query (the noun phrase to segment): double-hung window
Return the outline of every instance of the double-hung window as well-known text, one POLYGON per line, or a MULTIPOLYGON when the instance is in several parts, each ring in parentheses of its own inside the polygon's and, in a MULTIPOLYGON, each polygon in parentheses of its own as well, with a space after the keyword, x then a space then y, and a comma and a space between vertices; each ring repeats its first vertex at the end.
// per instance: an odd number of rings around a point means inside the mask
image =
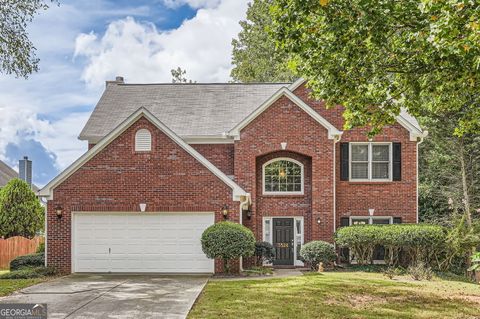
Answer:
POLYGON ((392 181, 392 143, 382 143, 370 142, 368 143, 350 143, 350 180, 355 181, 392 181))

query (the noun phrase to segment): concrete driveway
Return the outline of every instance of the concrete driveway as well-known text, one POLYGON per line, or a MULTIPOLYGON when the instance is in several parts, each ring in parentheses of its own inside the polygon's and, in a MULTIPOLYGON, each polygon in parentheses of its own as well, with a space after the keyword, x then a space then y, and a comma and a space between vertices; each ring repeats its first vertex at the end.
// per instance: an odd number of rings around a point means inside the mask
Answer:
POLYGON ((48 319, 67 318, 71 319, 90 318, 185 318, 193 304, 207 282, 208 276, 174 276, 146 275, 105 275, 87 274, 68 276, 27 288, 10 296, 0 298, 0 303, 48 303, 48 319))

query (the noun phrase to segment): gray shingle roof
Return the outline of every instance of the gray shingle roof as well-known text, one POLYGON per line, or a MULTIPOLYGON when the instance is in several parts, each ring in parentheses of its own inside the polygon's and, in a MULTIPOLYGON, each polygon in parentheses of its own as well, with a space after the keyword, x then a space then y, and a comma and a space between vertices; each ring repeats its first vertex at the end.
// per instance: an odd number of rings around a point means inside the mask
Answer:
POLYGON ((88 140, 95 143, 108 134, 140 107, 144 107, 171 129, 179 136, 194 136, 219 135, 231 129, 272 95, 281 88, 288 85, 288 83, 242 84, 225 83, 211 84, 114 84, 108 84, 105 91, 79 137, 83 140, 88 140))
POLYGON ((5 186, 11 179, 16 178, 18 177, 18 173, 5 163, 4 162, 0 160, 0 188, 5 186))

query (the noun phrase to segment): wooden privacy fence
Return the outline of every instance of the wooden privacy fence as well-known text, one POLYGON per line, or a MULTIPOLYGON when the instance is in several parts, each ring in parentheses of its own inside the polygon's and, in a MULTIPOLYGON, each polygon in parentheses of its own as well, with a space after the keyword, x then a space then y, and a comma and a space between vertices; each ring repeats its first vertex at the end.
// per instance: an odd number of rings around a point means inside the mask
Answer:
POLYGON ((44 237, 40 237, 38 236, 32 239, 28 239, 20 236, 17 236, 6 239, 0 239, 0 269, 8 269, 9 267, 10 261, 14 259, 19 256, 35 253, 39 245, 44 242, 44 237))

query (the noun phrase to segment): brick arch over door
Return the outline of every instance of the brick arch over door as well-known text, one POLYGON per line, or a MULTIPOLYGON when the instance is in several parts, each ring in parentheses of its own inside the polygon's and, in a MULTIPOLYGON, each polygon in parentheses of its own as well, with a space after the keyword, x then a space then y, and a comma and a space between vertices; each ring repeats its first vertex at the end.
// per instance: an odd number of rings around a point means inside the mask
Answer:
POLYGON ((312 205, 312 161, 311 157, 294 152, 288 151, 276 151, 256 158, 256 206, 255 217, 249 223, 255 222, 256 235, 258 239, 262 238, 262 217, 269 216, 304 216, 305 240, 309 240, 311 237, 312 205), (263 165, 268 162, 277 158, 282 158, 291 159, 300 163, 303 165, 303 194, 299 195, 281 195, 283 194, 267 195, 263 195, 263 165))

